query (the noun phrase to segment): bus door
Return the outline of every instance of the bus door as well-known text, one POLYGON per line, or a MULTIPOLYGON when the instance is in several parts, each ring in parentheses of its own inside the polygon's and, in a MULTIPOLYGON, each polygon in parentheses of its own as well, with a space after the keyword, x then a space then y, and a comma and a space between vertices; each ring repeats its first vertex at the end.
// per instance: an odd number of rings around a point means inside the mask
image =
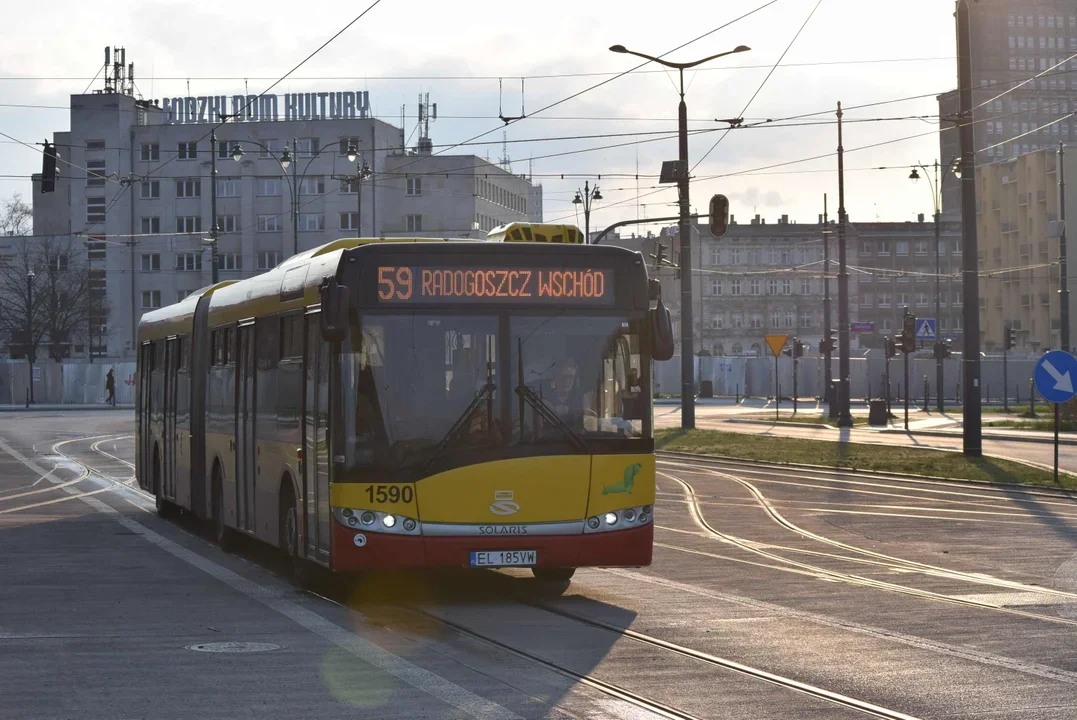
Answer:
POLYGON ((152 392, 151 387, 151 378, 154 360, 153 343, 145 342, 140 347, 140 356, 138 383, 138 412, 139 454, 138 463, 139 485, 144 491, 153 492, 152 464, 153 460, 153 435, 151 423, 152 392))
POLYGON ((236 372, 237 376, 236 429, 235 436, 236 452, 237 526, 240 530, 253 531, 254 486, 256 475, 255 438, 255 408, 255 323, 249 323, 238 327, 236 372))
POLYGON ((303 482, 306 501, 307 557, 325 564, 329 562, 330 536, 329 464, 328 459, 328 350, 321 337, 318 312, 306 315, 303 435, 304 439, 303 482))
POLYGON ((177 385, 179 358, 179 340, 173 337, 166 341, 165 356, 163 418, 162 440, 163 450, 162 496, 171 499, 176 499, 176 466, 177 456, 176 452, 177 438, 176 419, 177 385))

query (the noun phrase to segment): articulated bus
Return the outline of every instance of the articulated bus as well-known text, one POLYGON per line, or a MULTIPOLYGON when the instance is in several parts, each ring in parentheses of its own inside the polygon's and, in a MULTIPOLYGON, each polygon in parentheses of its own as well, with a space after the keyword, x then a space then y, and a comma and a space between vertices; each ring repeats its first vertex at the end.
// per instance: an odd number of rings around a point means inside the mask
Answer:
POLYGON ((292 257, 270 272, 238 282, 222 282, 144 316, 139 327, 137 398, 137 473, 141 487, 154 494, 162 517, 184 511, 209 522, 219 544, 244 534, 277 546, 289 555, 298 578, 312 563, 343 573, 372 568, 528 566, 539 580, 566 582, 579 566, 642 566, 651 563, 655 490, 651 359, 668 359, 673 350, 669 316, 639 254, 621 248, 585 245, 577 228, 569 242, 556 226, 529 226, 529 234, 562 241, 524 241, 520 224, 490 233, 496 240, 342 239, 292 257))

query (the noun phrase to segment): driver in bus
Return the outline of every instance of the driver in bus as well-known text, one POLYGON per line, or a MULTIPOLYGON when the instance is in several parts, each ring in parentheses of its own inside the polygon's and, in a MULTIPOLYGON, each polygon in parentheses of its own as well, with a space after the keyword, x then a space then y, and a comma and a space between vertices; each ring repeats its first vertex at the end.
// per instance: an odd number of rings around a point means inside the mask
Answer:
POLYGON ((569 355, 559 363, 554 376, 549 382, 549 386, 544 394, 544 400, 557 415, 568 425, 574 429, 583 429, 584 399, 578 382, 579 366, 573 357, 569 355))

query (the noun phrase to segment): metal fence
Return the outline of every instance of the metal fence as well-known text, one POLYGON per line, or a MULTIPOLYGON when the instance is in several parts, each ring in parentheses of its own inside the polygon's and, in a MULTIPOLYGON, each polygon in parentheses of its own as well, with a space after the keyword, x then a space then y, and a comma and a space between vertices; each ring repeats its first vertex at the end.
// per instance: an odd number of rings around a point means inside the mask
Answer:
POLYGON ((47 361, 35 364, 32 378, 27 362, 19 360, 0 360, 0 404, 25 403, 32 379, 34 403, 63 404, 85 404, 102 403, 106 401, 105 376, 111 368, 115 374, 116 397, 117 403, 135 403, 135 361, 113 361, 98 359, 94 363, 82 362, 61 362, 47 361))
MULTIPOLYGON (((771 397, 775 395, 775 362, 773 358, 742 358, 698 357, 696 364, 696 382, 698 390, 701 381, 711 380, 714 396, 771 397)), ((850 393, 852 398, 883 397, 885 393, 885 361, 882 357, 850 358, 850 393)), ((1028 401, 1030 382, 1038 358, 1021 357, 1008 359, 1006 391, 1010 401, 1028 401)), ((926 377, 927 393, 932 399, 937 398, 935 358, 909 357, 909 373, 910 399, 923 400, 926 377)), ((809 357, 798 360, 797 392, 800 397, 822 397, 825 386, 823 358, 809 357)), ((1001 401, 1003 390, 1003 361, 1001 356, 981 358, 981 395, 984 401, 1001 401)), ((680 359, 676 355, 670 361, 655 363, 655 390, 659 393, 678 395, 680 391, 680 359)), ((949 401, 957 401, 963 391, 963 363, 958 355, 944 361, 943 397, 949 401)), ((777 382, 782 396, 791 396, 793 391, 793 359, 783 355, 778 360, 777 382)), ((891 360, 890 369, 891 397, 903 397, 906 390, 904 380, 904 359, 900 356, 891 360)), ((836 356, 832 359, 832 374, 836 380, 838 373, 838 360, 836 356)))

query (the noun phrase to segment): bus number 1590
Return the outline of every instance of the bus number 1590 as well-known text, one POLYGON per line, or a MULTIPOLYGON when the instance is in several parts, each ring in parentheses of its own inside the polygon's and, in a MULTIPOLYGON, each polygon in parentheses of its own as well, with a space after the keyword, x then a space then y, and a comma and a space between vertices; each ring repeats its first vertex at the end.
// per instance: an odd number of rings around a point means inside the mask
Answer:
POLYGON ((366 488, 368 495, 370 501, 380 503, 411 503, 414 498, 414 489, 409 485, 371 485, 366 488))

